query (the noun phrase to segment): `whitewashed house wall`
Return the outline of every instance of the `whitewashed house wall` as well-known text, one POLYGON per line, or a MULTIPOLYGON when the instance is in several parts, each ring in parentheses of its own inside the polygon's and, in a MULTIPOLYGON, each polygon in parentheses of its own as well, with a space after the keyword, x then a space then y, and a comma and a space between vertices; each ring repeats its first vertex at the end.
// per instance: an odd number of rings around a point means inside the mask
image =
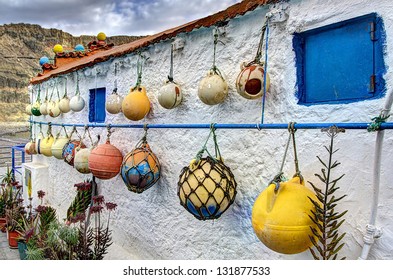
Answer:
MULTIPOLYGON (((97 180, 100 192, 107 200, 119 204, 111 223, 114 242, 106 259, 312 259, 310 252, 290 256, 275 253, 263 245, 254 234, 251 224, 251 211, 254 201, 278 171, 283 155, 288 132, 284 130, 217 130, 218 141, 226 164, 232 169, 238 184, 238 192, 235 202, 217 221, 198 221, 181 206, 177 194, 177 183, 180 172, 198 152, 210 132, 206 129, 149 129, 148 142, 158 157, 162 166, 161 177, 157 185, 141 194, 129 192, 120 177, 105 181, 97 180)), ((159 105, 157 99, 158 92, 169 72, 170 46, 173 40, 167 40, 150 46, 142 52, 150 59, 144 64, 142 82, 147 89, 148 96, 152 104, 152 111, 145 119, 145 123, 259 123, 261 119, 261 100, 246 100, 236 92, 235 81, 240 69, 240 63, 254 58, 259 40, 262 23, 269 6, 264 6, 230 20, 226 28, 225 45, 217 44, 217 66, 226 75, 229 86, 229 95, 224 103, 216 106, 207 106, 197 98, 198 83, 212 65, 213 49, 213 28, 201 28, 188 33, 181 33, 177 37, 185 40, 185 48, 174 53, 174 78, 181 86, 184 96, 183 104, 172 110, 166 110, 159 105)), ((393 7, 390 0, 373 1, 361 0, 339 1, 294 0, 289 2, 287 22, 270 24, 268 58, 268 70, 271 80, 271 87, 266 99, 265 123, 312 122, 368 122, 380 113, 386 98, 377 99, 347 104, 334 104, 307 106, 298 105, 296 95, 296 78, 295 55, 292 46, 293 33, 307 30, 374 12, 383 18, 386 31, 386 53, 384 58, 387 68, 385 78, 388 91, 392 88, 393 43, 393 7)), ((347 233, 344 239, 345 245, 340 254, 350 259, 358 259, 362 248, 364 231, 370 215, 372 199, 372 171, 375 135, 364 130, 348 130, 336 138, 336 147, 340 149, 335 157, 343 164, 335 170, 335 175, 346 174, 340 182, 339 194, 348 194, 336 208, 341 211, 348 209, 341 231, 347 233)), ((393 158, 393 131, 387 130, 385 136, 381 175, 381 186, 377 226, 382 229, 383 235, 373 246, 369 257, 373 259, 393 259, 393 174, 391 170, 393 158)), ((114 68, 115 63, 122 62, 118 75, 118 87, 120 95, 125 96, 136 81, 136 54, 131 54, 79 70, 81 93, 87 102, 89 89, 106 86, 107 95, 111 93, 115 81, 114 68), (102 74, 94 76, 98 67, 102 74)), ((35 156, 33 160, 49 164, 47 203, 56 207, 60 218, 65 218, 67 209, 76 193, 73 185, 92 176, 80 174, 69 165, 54 158, 35 156)), ((314 174, 320 172, 321 167, 316 156, 327 157, 323 144, 328 145, 329 137, 318 130, 298 130, 296 134, 301 172, 307 180, 319 183, 314 174)), ((123 155, 132 150, 143 135, 143 129, 125 129, 117 128, 112 135, 111 142, 122 151, 123 155)), ((82 112, 65 114, 55 119, 48 116, 34 117, 36 121, 63 123, 88 123, 88 110, 86 106, 82 112)), ((106 123, 132 123, 121 114, 111 115, 107 113, 106 123)), ((65 75, 68 79, 68 91, 71 96, 75 92, 76 74, 72 73, 65 75)), ((291 149, 284 170, 289 177, 294 173, 293 155, 291 149)), ((106 136, 106 128, 93 128, 92 135, 100 134, 102 143, 106 136)), ((42 83, 44 88, 53 83, 53 79, 42 83)), ((54 127, 55 132, 60 128, 54 127)))

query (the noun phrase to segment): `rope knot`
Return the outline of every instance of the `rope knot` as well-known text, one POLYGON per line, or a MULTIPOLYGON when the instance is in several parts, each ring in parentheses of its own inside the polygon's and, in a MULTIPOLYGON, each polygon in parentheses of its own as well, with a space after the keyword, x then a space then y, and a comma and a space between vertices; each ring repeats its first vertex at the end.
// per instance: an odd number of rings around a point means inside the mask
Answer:
POLYGON ((373 122, 368 125, 367 131, 370 132, 377 131, 381 130, 381 124, 386 122, 386 121, 390 116, 391 115, 383 116, 382 114, 378 116, 371 119, 373 122))

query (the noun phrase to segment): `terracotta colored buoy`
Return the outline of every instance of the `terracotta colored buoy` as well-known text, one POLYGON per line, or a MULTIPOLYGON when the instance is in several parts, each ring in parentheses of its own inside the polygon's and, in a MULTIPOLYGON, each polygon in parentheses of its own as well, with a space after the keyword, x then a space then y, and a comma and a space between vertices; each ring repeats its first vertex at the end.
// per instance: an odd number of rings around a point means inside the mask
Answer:
POLYGON ((92 150, 89 156, 88 162, 88 166, 92 174, 96 177, 100 179, 110 179, 114 177, 119 173, 120 169, 123 159, 123 157, 119 149, 112 145, 111 145, 109 139, 105 144, 101 144, 92 150))

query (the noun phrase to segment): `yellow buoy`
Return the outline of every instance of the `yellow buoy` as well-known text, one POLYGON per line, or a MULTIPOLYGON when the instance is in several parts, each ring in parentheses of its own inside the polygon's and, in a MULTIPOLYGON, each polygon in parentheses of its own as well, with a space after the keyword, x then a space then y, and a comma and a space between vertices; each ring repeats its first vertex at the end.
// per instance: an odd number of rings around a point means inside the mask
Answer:
POLYGON ((301 185, 299 177, 294 177, 289 181, 280 183, 277 191, 275 191, 276 184, 271 184, 259 195, 254 204, 252 211, 252 225, 255 232, 259 239, 269 248, 277 252, 285 254, 296 254, 307 250, 312 244, 309 237, 312 233, 310 228, 315 226, 308 215, 312 216, 311 210, 315 211, 315 207, 311 202, 309 197, 316 201, 318 201, 314 193, 304 185, 304 179, 301 185))
POLYGON ((103 41, 106 40, 106 34, 102 32, 100 32, 99 34, 98 32, 97 38, 99 41, 103 41))
POLYGON ((41 154, 46 155, 44 156, 51 157, 52 155, 52 149, 51 149, 54 142, 54 137, 51 135, 49 135, 43 139, 40 143, 40 150, 41 154))
POLYGON ((53 51, 55 54, 63 52, 63 46, 59 44, 56 44, 53 49, 53 51))

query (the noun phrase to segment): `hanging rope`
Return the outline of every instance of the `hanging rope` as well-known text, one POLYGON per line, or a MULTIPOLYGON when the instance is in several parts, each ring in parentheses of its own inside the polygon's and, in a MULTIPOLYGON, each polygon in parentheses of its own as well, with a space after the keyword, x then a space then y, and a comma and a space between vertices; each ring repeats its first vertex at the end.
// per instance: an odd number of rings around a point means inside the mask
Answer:
POLYGON ((75 95, 78 96, 80 95, 79 80, 78 70, 77 72, 76 70, 76 91, 75 95))
POLYGON ((170 71, 168 76, 168 80, 171 82, 175 81, 174 80, 174 78, 173 75, 174 77, 173 70, 174 72, 173 65, 173 49, 174 47, 172 43, 171 45, 170 60, 170 71))
POLYGON ((48 124, 47 132, 47 136, 53 136, 52 133, 52 126, 50 122, 48 124))
POLYGON ((65 89, 63 97, 64 98, 68 97, 67 96, 67 79, 68 78, 64 77, 65 81, 65 89))
MULTIPOLYGON (((264 121, 265 104, 266 96, 266 78, 267 74, 268 56, 268 46, 269 30, 268 19, 266 16, 264 26, 262 29, 262 33, 261 42, 263 41, 262 38, 264 35, 266 29, 266 35, 265 52, 264 71, 264 78, 263 89, 264 91, 262 99, 262 105, 261 122, 263 125, 264 121)), ((260 59, 261 54, 258 54, 258 51, 257 54, 256 58, 260 59)), ((261 43, 258 49, 262 49, 262 46, 261 43)))
POLYGON ((288 151, 289 145, 291 141, 292 140, 294 152, 295 172, 295 173, 293 177, 299 177, 300 179, 300 183, 302 183, 304 179, 299 168, 296 143, 295 138, 295 134, 296 130, 294 127, 296 123, 297 122, 290 122, 288 125, 288 133, 289 131, 288 139, 286 145, 285 150, 280 168, 280 169, 276 176, 270 181, 269 185, 271 184, 275 184, 275 192, 277 192, 279 188, 280 182, 288 180, 286 179, 283 172, 284 163, 285 163, 288 151))
POLYGON ((276 176, 270 181, 269 185, 274 183, 275 185, 275 192, 277 192, 278 191, 280 182, 285 181, 287 178, 284 176, 283 169, 285 163, 288 150, 291 139, 291 134, 289 134, 285 149, 285 150, 280 168, 280 169, 276 176))
POLYGON ((111 125, 109 123, 107 126, 107 138, 106 142, 110 143, 108 142, 110 142, 110 137, 112 133, 111 129, 111 125))
POLYGON ((210 131, 208 136, 204 144, 200 150, 198 152, 195 158, 197 163, 198 162, 200 161, 202 157, 204 152, 206 152, 216 163, 218 160, 218 158, 221 158, 221 155, 217 141, 216 135, 215 132, 216 128, 215 127, 215 123, 212 123, 210 126, 210 131), (211 136, 213 136, 213 139, 215 151, 215 157, 213 157, 207 148, 207 144, 211 136))
POLYGON ((39 83, 38 92, 38 93, 36 101, 39 102, 41 101, 40 96, 41 90, 41 86, 39 83))
POLYGON ((143 63, 149 59, 145 57, 145 56, 140 53, 142 52, 138 52, 137 69, 137 80, 136 84, 134 88, 139 88, 141 84, 142 79, 143 63))
MULTIPOLYGON (((260 40, 258 46, 256 55, 253 61, 249 62, 247 66, 249 66, 256 63, 257 64, 261 64, 262 53, 263 47, 263 42, 265 38, 265 32, 267 31, 268 34, 268 19, 266 16, 263 23, 262 30, 260 40)), ((266 57, 265 60, 266 62, 266 57)))
POLYGON ((222 77, 223 79, 223 77, 219 69, 217 68, 216 63, 216 47, 219 42, 224 45, 226 45, 221 41, 219 39, 218 28, 216 27, 214 31, 214 39, 213 56, 213 65, 211 69, 215 73, 222 77))
POLYGON ((292 122, 288 125, 288 129, 292 138, 294 153, 295 171, 295 173, 293 177, 299 177, 300 179, 300 183, 302 183, 304 178, 303 177, 301 174, 299 167, 297 152, 297 150, 295 138, 295 134, 296 130, 293 126, 297 123, 296 122, 292 122))
POLYGON ((113 94, 117 93, 118 87, 117 75, 117 71, 118 63, 115 63, 114 72, 115 79, 114 84, 114 89, 112 94, 113 94))

